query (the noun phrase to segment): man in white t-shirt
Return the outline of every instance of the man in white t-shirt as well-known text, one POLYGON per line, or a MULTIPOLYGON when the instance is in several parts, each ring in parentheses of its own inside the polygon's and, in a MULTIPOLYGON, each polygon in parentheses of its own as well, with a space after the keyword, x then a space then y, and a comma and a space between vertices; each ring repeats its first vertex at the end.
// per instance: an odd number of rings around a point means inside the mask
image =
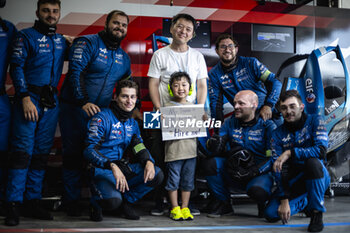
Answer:
MULTIPOLYGON (((172 73, 180 71, 187 72, 190 76, 193 87, 193 94, 186 99, 192 103, 204 104, 207 96, 207 78, 208 76, 206 64, 203 55, 198 51, 189 47, 187 43, 195 36, 195 30, 196 22, 194 18, 187 14, 177 14, 172 20, 170 30, 173 39, 171 44, 154 52, 151 61, 148 73, 149 78, 149 92, 155 110, 159 110, 161 106, 170 101, 170 95, 168 89, 169 78, 172 73)), ((152 136, 152 145, 150 149, 158 167, 164 169, 164 143, 162 143, 161 133, 158 129, 152 136)), ((156 198, 156 208, 150 212, 153 215, 163 215, 162 197, 161 195, 163 191, 156 192, 161 196, 156 198)), ((196 211, 190 211, 195 215, 196 211)))

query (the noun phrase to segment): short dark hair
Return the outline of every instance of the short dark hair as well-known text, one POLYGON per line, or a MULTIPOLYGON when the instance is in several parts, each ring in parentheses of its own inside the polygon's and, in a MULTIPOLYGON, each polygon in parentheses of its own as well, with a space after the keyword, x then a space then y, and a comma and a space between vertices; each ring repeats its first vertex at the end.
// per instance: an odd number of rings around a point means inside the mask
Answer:
POLYGON ((128 15, 124 12, 119 10, 114 10, 110 12, 109 12, 106 19, 105 26, 107 27, 109 23, 109 22, 111 19, 115 14, 118 15, 123 16, 127 18, 127 22, 129 25, 129 19, 128 15))
POLYGON ((193 29, 195 33, 196 25, 197 27, 196 20, 191 15, 183 13, 181 13, 176 15, 172 18, 171 23, 171 27, 173 27, 179 19, 183 18, 184 19, 188 21, 192 22, 193 26, 193 29))
POLYGON ((59 0, 38 0, 37 5, 37 10, 39 10, 41 5, 48 3, 53 5, 58 4, 61 9, 61 1, 59 0))
POLYGON ((302 103, 302 100, 300 95, 298 91, 296 90, 289 90, 287 91, 281 92, 279 100, 279 104, 280 106, 281 102, 283 102, 290 98, 294 97, 297 98, 297 99, 299 103, 302 103))
POLYGON ((231 37, 231 35, 227 33, 222 33, 224 34, 221 34, 216 38, 215 45, 217 51, 219 48, 219 44, 222 40, 227 39, 231 39, 234 43, 235 47, 238 47, 238 43, 237 40, 234 39, 232 35, 231 37))
POLYGON ((181 80, 182 77, 185 77, 187 81, 188 82, 190 87, 191 87, 191 79, 188 73, 186 72, 175 72, 171 74, 169 82, 170 88, 172 88, 172 83, 173 85, 174 81, 178 81, 181 80))
POLYGON ((134 88, 136 91, 137 97, 138 95, 138 91, 139 87, 137 83, 131 80, 122 80, 118 82, 116 89, 116 97, 118 97, 120 95, 122 87, 123 88, 134 88))

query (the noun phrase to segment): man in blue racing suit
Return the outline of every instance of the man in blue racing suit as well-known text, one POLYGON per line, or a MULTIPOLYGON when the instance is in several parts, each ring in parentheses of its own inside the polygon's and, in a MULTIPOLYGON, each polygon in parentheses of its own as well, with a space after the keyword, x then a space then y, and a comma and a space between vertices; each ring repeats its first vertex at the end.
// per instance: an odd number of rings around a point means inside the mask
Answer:
MULTIPOLYGON (((9 142, 10 123, 11 115, 11 108, 9 99, 6 93, 5 83, 7 75, 7 70, 11 51, 10 47, 13 40, 17 32, 15 26, 9 21, 5 20, 0 17, 0 130, 1 128, 0 135, 0 212, 2 216, 4 213, 3 205, 5 188, 7 180, 7 176, 6 172, 7 168, 7 157, 9 142)), ((0 8, 3 8, 7 2, 5 0, 0 0, 0 8)))
POLYGON ((317 232, 322 231, 323 227, 322 213, 326 211, 324 204, 324 194, 330 183, 330 178, 327 170, 324 165, 324 161, 326 157, 326 151, 328 144, 328 138, 323 119, 317 115, 309 115, 304 113, 304 105, 299 94, 296 90, 291 90, 282 94, 280 98, 280 109, 284 119, 284 124, 277 128, 273 133, 271 145, 273 156, 273 168, 278 188, 276 192, 276 196, 271 200, 266 209, 265 214, 266 218, 270 221, 276 221, 280 219, 286 224, 291 216, 303 210, 311 216, 310 223, 308 227, 308 232, 317 232))
POLYGON ((116 100, 111 102, 110 108, 106 108, 92 117, 89 123, 86 142, 87 147, 84 152, 85 157, 92 166, 92 195, 91 202, 92 206, 90 216, 91 220, 96 221, 102 221, 102 209, 107 210, 115 210, 121 203, 121 211, 127 219, 137 220, 139 217, 132 208, 132 203, 134 203, 162 182, 163 178, 163 173, 159 168, 154 166, 154 161, 149 152, 145 147, 142 140, 137 122, 131 118, 136 103, 138 86, 135 82, 128 80, 123 80, 118 84, 116 92, 116 100), (131 147, 137 163, 129 163, 124 153, 128 147, 131 147))
POLYGON ((272 118, 272 111, 278 99, 282 86, 279 80, 275 79, 275 75, 271 72, 260 62, 256 58, 237 56, 238 50, 238 43, 230 34, 221 34, 216 40, 216 52, 219 56, 220 60, 219 63, 212 68, 209 73, 209 92, 211 117, 222 121, 224 119, 223 112, 223 97, 225 96, 229 102, 233 105, 234 96, 241 90, 251 90, 257 94, 259 99, 259 103, 258 107, 261 117, 265 120, 272 118))
POLYGON ((121 41, 126 37, 129 20, 128 16, 123 12, 115 9, 108 14, 105 24, 105 29, 97 34, 84 36, 75 39, 69 54, 69 70, 61 92, 60 126, 62 138, 63 150, 63 172, 64 194, 64 202, 68 216, 81 216, 81 210, 79 204, 81 189, 81 181, 84 165, 83 159, 84 141, 86 133, 86 126, 89 119, 100 111, 100 107, 108 107, 112 98, 113 91, 118 81, 131 75, 129 56, 124 52, 120 46, 121 41))
POLYGON ((25 29, 19 32, 14 42, 12 56, 10 62, 10 73, 16 92, 13 116, 12 135, 12 146, 9 161, 8 181, 6 195, 6 200, 8 204, 8 212, 4 224, 14 226, 19 224, 18 204, 24 200, 24 215, 34 218, 52 220, 53 216, 40 205, 43 178, 49 154, 52 146, 58 118, 58 110, 57 85, 61 76, 67 46, 65 38, 60 34, 56 33, 56 26, 60 17, 60 0, 38 0, 36 14, 38 18, 33 27, 25 29))
POLYGON ((206 177, 209 186, 215 197, 218 201, 210 209, 207 217, 218 217, 232 213, 233 211, 230 201, 230 196, 229 187, 236 188, 244 188, 249 196, 255 200, 259 205, 259 216, 261 216, 264 205, 270 196, 273 183, 273 176, 269 173, 272 164, 268 156, 270 155, 270 139, 272 132, 277 126, 270 120, 263 120, 256 111, 258 106, 258 96, 253 92, 249 90, 239 91, 235 96, 234 101, 235 112, 233 117, 225 122, 219 132, 219 135, 215 134, 207 141, 207 147, 212 152, 215 157, 205 159, 201 167, 206 177), (225 148, 228 142, 229 149, 225 148))

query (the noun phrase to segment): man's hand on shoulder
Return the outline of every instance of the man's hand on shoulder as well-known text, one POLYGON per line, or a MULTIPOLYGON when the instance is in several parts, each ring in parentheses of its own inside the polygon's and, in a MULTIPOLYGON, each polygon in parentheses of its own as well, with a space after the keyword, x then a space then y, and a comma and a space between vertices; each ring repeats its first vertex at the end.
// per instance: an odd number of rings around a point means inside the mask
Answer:
POLYGON ((86 112, 89 117, 91 117, 95 115, 96 114, 101 111, 99 107, 96 105, 92 103, 86 103, 86 104, 82 106, 82 109, 86 112))
POLYGON ((265 105, 261 108, 260 113, 260 115, 263 119, 264 121, 268 120, 272 118, 272 110, 270 106, 265 105))
POLYGON ((70 47, 72 45, 75 38, 74 36, 64 35, 63 36, 67 42, 67 43, 70 47))

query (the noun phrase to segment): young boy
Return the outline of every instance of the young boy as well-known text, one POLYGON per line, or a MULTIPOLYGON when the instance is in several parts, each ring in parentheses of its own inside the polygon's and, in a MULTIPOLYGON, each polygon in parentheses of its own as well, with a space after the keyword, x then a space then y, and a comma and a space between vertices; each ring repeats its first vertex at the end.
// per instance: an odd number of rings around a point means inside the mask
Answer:
MULTIPOLYGON (((196 138, 189 138, 191 139, 186 139, 167 141, 165 143, 165 161, 168 174, 168 177, 165 188, 168 192, 172 208, 170 212, 170 218, 176 221, 181 220, 193 220, 193 216, 188 206, 191 191, 194 189, 194 180, 196 161, 196 138), (182 200, 181 209, 178 203, 178 189, 181 188, 181 198, 182 200)), ((192 89, 190 76, 185 72, 176 72, 171 75, 169 83, 169 93, 173 100, 165 104, 165 106, 174 106, 192 104, 192 103, 187 102, 186 97, 191 95, 192 89)))

